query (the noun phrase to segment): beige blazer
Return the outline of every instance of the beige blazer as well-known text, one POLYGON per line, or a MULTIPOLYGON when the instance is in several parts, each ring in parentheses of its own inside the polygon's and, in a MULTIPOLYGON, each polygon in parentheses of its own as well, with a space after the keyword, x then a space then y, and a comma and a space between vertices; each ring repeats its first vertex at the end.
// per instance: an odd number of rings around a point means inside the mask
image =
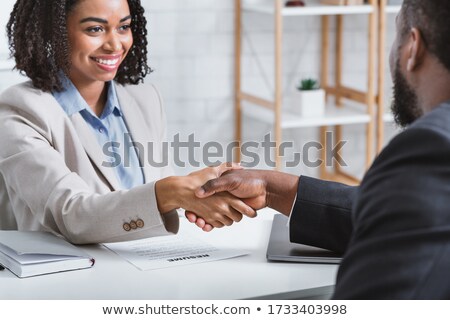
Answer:
POLYGON ((0 95, 0 207, 0 229, 41 230, 61 234, 70 241, 77 244, 122 241, 175 233, 178 229, 178 216, 176 210, 163 216, 158 212, 154 187, 155 181, 171 174, 170 168, 156 168, 149 166, 148 153, 156 160, 161 160, 162 143, 166 137, 165 117, 159 92, 151 85, 123 86, 115 84, 119 102, 133 140, 145 146, 145 152, 139 154, 146 184, 129 190, 122 190, 113 169, 102 165, 102 150, 91 130, 78 112, 69 118, 52 95, 34 88, 30 81, 9 88, 0 95), (149 150, 148 142, 158 147, 149 150))

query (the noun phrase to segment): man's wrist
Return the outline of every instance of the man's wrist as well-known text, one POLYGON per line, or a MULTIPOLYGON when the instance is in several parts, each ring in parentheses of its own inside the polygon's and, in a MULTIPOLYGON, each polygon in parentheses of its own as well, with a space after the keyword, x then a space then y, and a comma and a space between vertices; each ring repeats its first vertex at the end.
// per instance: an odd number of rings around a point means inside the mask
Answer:
POLYGON ((266 187, 267 193, 266 200, 268 207, 272 208, 282 213, 287 216, 289 216, 292 208, 293 203, 296 198, 299 180, 298 176, 288 174, 279 172, 272 171, 265 174, 266 187))

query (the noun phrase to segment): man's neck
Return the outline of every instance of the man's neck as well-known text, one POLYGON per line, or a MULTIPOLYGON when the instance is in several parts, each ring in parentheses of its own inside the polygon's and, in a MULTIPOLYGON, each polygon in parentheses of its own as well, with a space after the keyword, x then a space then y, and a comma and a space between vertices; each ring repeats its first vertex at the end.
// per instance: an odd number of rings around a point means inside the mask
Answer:
POLYGON ((423 73, 420 78, 421 80, 418 84, 418 89, 417 91, 420 105, 424 113, 428 113, 440 105, 445 102, 450 101, 450 72, 436 59, 431 59, 435 61, 429 61, 423 71, 423 73))

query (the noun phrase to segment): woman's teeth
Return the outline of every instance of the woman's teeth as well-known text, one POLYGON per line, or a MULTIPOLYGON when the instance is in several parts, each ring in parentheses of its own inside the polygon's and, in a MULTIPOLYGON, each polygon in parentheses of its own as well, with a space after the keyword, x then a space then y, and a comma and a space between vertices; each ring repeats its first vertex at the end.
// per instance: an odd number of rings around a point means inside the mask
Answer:
POLYGON ((103 59, 93 58, 95 61, 101 64, 107 65, 110 66, 116 65, 118 63, 119 59, 107 60, 103 59))

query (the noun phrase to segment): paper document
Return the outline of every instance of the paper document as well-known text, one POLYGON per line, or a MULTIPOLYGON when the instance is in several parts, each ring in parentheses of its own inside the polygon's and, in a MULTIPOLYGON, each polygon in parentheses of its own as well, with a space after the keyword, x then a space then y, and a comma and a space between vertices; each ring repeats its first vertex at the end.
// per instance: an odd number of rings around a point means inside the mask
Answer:
POLYGON ((116 243, 104 243, 103 245, 117 254, 127 260, 141 270, 148 270, 172 267, 205 262, 227 259, 249 254, 243 250, 227 249, 219 249, 202 241, 189 236, 174 235, 172 236, 166 236, 116 243))

